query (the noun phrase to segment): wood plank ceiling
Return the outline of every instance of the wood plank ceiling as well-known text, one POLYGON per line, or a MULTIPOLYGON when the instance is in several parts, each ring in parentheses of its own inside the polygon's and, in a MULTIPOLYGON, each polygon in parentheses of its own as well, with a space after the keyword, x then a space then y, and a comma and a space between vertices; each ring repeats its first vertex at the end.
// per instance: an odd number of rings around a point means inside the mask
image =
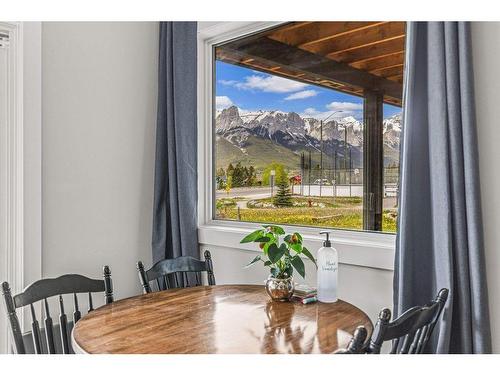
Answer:
POLYGON ((383 92, 385 103, 401 106, 405 47, 405 22, 290 22, 272 29, 236 40, 216 47, 216 58, 222 61, 321 86, 360 96, 367 90, 383 92))

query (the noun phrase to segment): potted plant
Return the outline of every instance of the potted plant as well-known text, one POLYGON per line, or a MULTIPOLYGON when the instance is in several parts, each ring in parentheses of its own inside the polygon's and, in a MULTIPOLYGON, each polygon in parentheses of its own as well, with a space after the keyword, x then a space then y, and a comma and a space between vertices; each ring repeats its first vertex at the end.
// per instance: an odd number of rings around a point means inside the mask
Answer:
POLYGON ((301 277, 305 277, 305 267, 301 256, 302 254, 308 258, 316 265, 316 261, 310 252, 302 243, 302 236, 298 233, 286 234, 282 227, 274 225, 264 225, 263 229, 259 229, 251 233, 242 239, 239 243, 248 243, 253 242, 258 243, 262 253, 256 256, 246 267, 248 267, 259 262, 263 262, 264 266, 270 267, 270 274, 266 282, 266 291, 273 300, 278 300, 282 301, 287 300, 292 296, 294 290, 293 275, 295 269, 301 277), (283 241, 280 243, 280 236, 284 236, 283 241))

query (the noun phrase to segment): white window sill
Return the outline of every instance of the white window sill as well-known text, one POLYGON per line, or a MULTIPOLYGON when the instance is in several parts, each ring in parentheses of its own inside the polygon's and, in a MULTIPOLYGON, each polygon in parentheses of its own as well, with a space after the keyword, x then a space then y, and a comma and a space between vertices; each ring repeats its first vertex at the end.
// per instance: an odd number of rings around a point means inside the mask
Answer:
MULTIPOLYGON (((344 264, 388 270, 393 270, 395 250, 395 235, 391 234, 337 230, 331 230, 332 245, 339 251, 339 263, 344 264)), ((220 220, 212 220, 198 227, 199 243, 204 246, 218 246, 258 253, 258 249, 255 243, 240 244, 240 240, 251 231, 256 229, 262 224, 224 221, 220 220)), ((297 231, 303 235, 305 246, 316 256, 317 251, 322 245, 324 237, 318 232, 327 228, 318 228, 283 226, 287 233, 297 231)))

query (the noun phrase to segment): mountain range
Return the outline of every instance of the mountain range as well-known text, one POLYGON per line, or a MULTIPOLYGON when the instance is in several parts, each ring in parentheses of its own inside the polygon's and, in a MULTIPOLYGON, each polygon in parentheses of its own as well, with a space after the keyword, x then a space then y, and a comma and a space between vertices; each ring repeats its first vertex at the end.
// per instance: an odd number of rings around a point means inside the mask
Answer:
MULTIPOLYGON (((291 170, 300 170, 300 156, 303 151, 307 156, 310 151, 314 164, 318 160, 321 148, 321 137, 323 141, 323 166, 333 165, 337 159, 337 165, 343 166, 344 152, 351 160, 352 168, 358 168, 362 166, 363 133, 363 123, 352 116, 333 119, 323 123, 322 133, 320 120, 310 117, 304 117, 294 112, 272 111, 241 111, 237 106, 231 106, 216 113, 216 144, 217 168, 226 168, 228 164, 240 162, 244 165, 253 165, 257 170, 262 169, 272 161, 280 162, 291 170)), ((383 138, 384 144, 384 164, 389 165, 398 162, 400 136, 401 132, 401 115, 397 114, 384 120, 383 138)))

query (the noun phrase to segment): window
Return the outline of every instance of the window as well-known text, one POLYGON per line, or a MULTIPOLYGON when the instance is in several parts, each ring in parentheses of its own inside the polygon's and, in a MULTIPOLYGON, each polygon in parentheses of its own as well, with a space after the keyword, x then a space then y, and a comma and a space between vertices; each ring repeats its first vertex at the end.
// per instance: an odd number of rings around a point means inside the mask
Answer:
POLYGON ((213 125, 214 137, 214 219, 286 224, 356 230, 396 232, 401 112, 405 27, 404 22, 293 22, 217 45, 214 49, 213 83, 214 107, 213 125))

